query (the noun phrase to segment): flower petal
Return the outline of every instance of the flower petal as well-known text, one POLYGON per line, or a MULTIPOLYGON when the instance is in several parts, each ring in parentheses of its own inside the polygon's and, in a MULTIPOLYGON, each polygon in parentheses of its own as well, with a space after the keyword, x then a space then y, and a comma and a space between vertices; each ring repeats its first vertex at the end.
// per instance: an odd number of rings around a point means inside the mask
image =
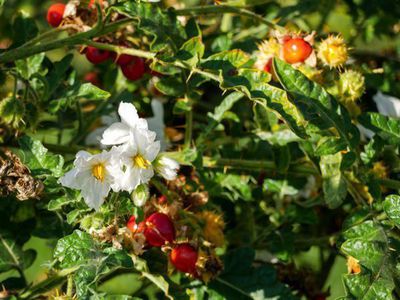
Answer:
POLYGON ((100 207, 104 202, 110 190, 110 186, 108 183, 104 182, 103 183, 95 179, 93 179, 88 181, 87 186, 82 191, 82 195, 84 199, 86 204, 91 208, 96 209, 94 210, 98 211, 100 207))
POLYGON ((147 128, 147 122, 143 119, 142 119, 139 118, 136 108, 130 103, 121 102, 118 109, 118 112, 121 118, 122 123, 123 123, 129 126, 129 127, 134 128, 138 126, 138 125, 142 126, 146 126, 145 128, 147 128), (144 123, 143 124, 143 120, 146 122, 144 123))
POLYGON ((113 124, 110 127, 104 131, 103 136, 101 143, 105 145, 116 145, 125 143, 129 141, 130 137, 130 130, 128 126, 122 123, 118 122, 113 124))

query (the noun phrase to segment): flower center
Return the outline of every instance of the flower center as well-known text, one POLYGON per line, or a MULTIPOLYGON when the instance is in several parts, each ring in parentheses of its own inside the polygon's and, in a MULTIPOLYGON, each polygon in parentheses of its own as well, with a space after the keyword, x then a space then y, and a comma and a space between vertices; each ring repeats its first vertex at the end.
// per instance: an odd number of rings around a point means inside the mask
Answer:
POLYGON ((104 179, 106 174, 104 165, 101 163, 97 164, 92 167, 92 175, 98 180, 102 182, 103 182, 104 179))
POLYGON ((133 162, 135 167, 141 168, 144 169, 148 169, 150 167, 151 163, 141 155, 139 154, 137 154, 137 155, 133 157, 133 162))

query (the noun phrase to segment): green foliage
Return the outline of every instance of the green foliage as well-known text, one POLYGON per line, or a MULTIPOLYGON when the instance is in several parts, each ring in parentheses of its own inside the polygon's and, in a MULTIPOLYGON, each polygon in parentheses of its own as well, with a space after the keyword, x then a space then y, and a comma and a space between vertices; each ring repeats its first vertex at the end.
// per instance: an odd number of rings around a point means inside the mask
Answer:
MULTIPOLYGON (((33 299, 55 294, 78 299, 321 299, 342 295, 344 299, 398 299, 400 278, 399 250, 400 204, 399 158, 400 124, 396 110, 386 117, 375 104, 373 95, 380 91, 392 96, 400 96, 398 23, 399 7, 395 1, 293 1, 231 0, 221 3, 190 1, 183 6, 179 3, 124 0, 110 1, 96 11, 87 8, 85 0, 55 29, 45 28, 45 11, 50 1, 0 1, 1 63, 0 140, 0 270, 1 284, 12 299, 33 299), (83 161, 74 157, 80 149, 95 155, 101 151, 99 141, 103 130, 112 124, 119 129, 115 134, 126 134, 126 115, 120 124, 117 113, 119 102, 133 103, 141 118, 145 118, 167 152, 161 154, 180 162, 179 178, 171 181, 156 176, 142 185, 151 195, 144 206, 136 206, 133 193, 112 188, 97 211, 89 208, 81 191, 61 186, 60 178, 83 161), (146 246, 142 229, 127 228, 127 222, 134 215, 138 224, 155 211, 169 214, 174 224, 176 239, 162 247, 146 246), (353 58, 337 70, 323 65, 318 57, 320 41, 329 35, 327 29, 343 34, 353 58), (297 32, 310 43, 317 64, 307 61, 291 64, 284 61, 282 41, 297 32), (171 250, 179 243, 190 243, 198 255, 196 274, 189 275, 177 271, 169 257, 171 250), (141 57, 146 67, 138 80, 127 80, 116 61, 115 53, 141 57), (358 75, 345 79, 364 93, 359 100, 344 104, 337 89, 342 73, 358 75), (54 255, 51 262, 38 261, 37 252, 25 246, 32 236, 43 238, 54 255), (99 64, 86 63, 83 54, 86 46, 94 44, 111 55, 109 60, 99 64), (132 274, 138 282, 135 290, 113 294, 106 284, 132 274), (48 278, 40 282, 27 276, 34 265, 41 265, 48 278), (342 263, 338 256, 349 258, 349 274, 334 273, 342 263), (34 187, 42 187, 39 192, 23 201, 15 197, 16 191, 31 195, 34 187), (7 154, 8 149, 17 155, 21 161, 7 154), (340 277, 345 291, 338 291, 340 277), (359 124, 371 131, 366 136, 359 124), (304 37, 315 30, 317 35, 304 37)), ((110 169, 98 169, 96 175, 88 166, 82 173, 108 185, 110 169)), ((70 173, 74 179, 81 180, 90 189, 90 184, 81 173, 70 173)), ((149 173, 152 165, 146 158, 143 163, 149 173)), ((137 128, 129 123, 131 137, 137 128)), ((395 108, 399 99, 390 98, 395 108)))

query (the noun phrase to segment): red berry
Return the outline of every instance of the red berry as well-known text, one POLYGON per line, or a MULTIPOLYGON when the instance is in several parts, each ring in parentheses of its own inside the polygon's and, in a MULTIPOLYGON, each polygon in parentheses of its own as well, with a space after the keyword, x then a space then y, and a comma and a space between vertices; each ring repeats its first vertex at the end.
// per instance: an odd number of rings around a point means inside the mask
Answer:
POLYGON ((50 26, 54 27, 58 27, 62 21, 64 12, 65 10, 65 4, 61 3, 57 3, 50 6, 47 12, 47 21, 50 26))
POLYGON ((130 80, 137 80, 141 78, 144 75, 145 71, 145 64, 143 59, 139 57, 134 56, 132 61, 129 63, 120 67, 125 77, 130 80))
MULTIPOLYGON (((95 6, 96 0, 90 0, 88 7, 90 9, 95 9, 95 6)), ((96 1, 98 2, 101 7, 103 6, 103 1, 101 0, 96 1)))
POLYGON ((86 49, 86 57, 91 63, 96 64, 102 63, 110 58, 111 54, 109 51, 105 50, 98 49, 94 47, 88 46, 86 49))
POLYGON ((100 81, 98 77, 98 73, 94 72, 89 72, 85 74, 83 79, 84 79, 85 82, 87 82, 91 83, 96 86, 100 86, 101 85, 100 81))
POLYGON ((136 224, 136 220, 135 216, 131 216, 128 221, 126 225, 127 228, 132 232, 136 232, 138 228, 138 225, 136 224))
POLYGON ((160 213, 154 213, 148 217, 145 222, 146 223, 146 227, 144 231, 144 234, 146 238, 147 243, 152 246, 159 247, 165 244, 167 241, 171 243, 175 237, 175 229, 173 223, 170 218, 166 214, 160 213))
POLYGON ((273 62, 272 57, 271 60, 270 58, 266 64, 265 63, 264 70, 266 72, 271 73, 272 67, 272 60, 273 62))
POLYGON ((162 196, 158 197, 158 202, 159 204, 163 204, 167 203, 167 197, 164 195, 160 195, 162 196))
POLYGON ((300 62, 303 62, 309 57, 312 52, 312 46, 302 38, 292 38, 294 39, 289 39, 283 43, 283 56, 286 62, 292 64, 300 62))
POLYGON ((195 248, 193 248, 190 244, 186 243, 185 244, 181 244, 177 246, 171 251, 170 256, 171 263, 175 266, 176 269, 182 272, 186 273, 195 274, 196 272, 196 263, 198 258, 198 254, 195 248))
POLYGON ((125 54, 121 54, 118 58, 116 62, 118 65, 122 66, 128 64, 134 60, 135 58, 136 57, 131 55, 125 54))

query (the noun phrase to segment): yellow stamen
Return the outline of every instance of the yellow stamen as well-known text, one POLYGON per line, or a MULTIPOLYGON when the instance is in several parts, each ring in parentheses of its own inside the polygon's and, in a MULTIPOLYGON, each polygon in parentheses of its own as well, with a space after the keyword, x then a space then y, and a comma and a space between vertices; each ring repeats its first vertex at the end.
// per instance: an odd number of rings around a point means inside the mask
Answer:
POLYGON ((133 157, 133 160, 134 166, 139 167, 137 168, 148 169, 150 167, 151 163, 141 155, 139 154, 137 154, 137 155, 133 157))
POLYGON ((100 163, 95 165, 92 168, 92 175, 98 180, 102 182, 103 182, 104 179, 106 174, 105 173, 105 168, 103 164, 100 163))

